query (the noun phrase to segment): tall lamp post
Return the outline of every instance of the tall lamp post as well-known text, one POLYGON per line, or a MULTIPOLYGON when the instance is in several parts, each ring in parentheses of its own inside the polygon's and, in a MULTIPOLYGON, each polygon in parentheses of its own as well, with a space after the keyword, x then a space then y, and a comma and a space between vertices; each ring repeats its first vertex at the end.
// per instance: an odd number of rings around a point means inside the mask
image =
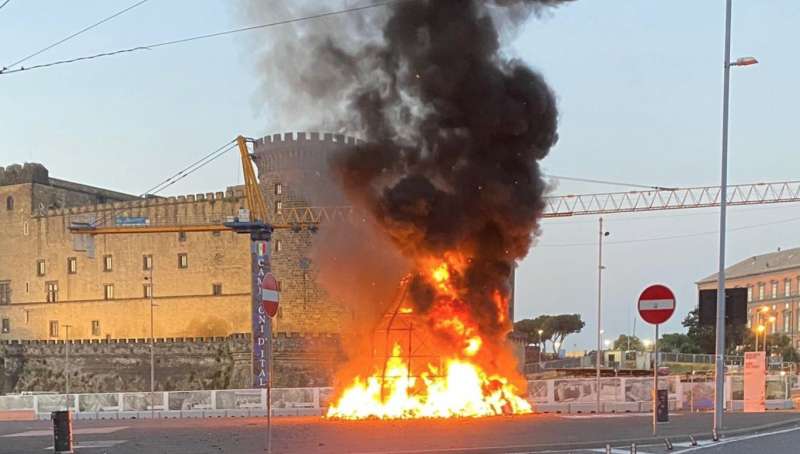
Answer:
POLYGON ((599 414, 601 407, 600 387, 601 365, 602 337, 602 272, 604 268, 602 261, 602 250, 603 238, 609 235, 609 232, 605 231, 603 227, 603 218, 599 217, 599 224, 598 262, 598 283, 597 306, 597 337, 596 360, 596 413, 599 414))
POLYGON ((536 332, 538 332, 539 340, 539 367, 541 371, 542 365, 542 352, 543 348, 542 343, 542 337, 543 331, 544 330, 540 329, 536 332))
POLYGON ((733 62, 730 58, 731 26, 731 16, 732 0, 726 0, 725 17, 725 31, 723 77, 723 102, 722 135, 721 177, 720 194, 720 221, 719 260, 716 325, 715 398, 712 438, 717 442, 722 425, 724 396, 724 365, 725 343, 725 251, 726 229, 727 193, 728 130, 729 102, 730 68, 734 66, 746 66, 759 63, 754 57, 742 57, 733 62))
POLYGON ((154 399, 155 395, 154 388, 155 388, 154 353, 154 296, 153 273, 153 263, 151 258, 148 276, 144 278, 149 282, 149 302, 150 324, 150 396, 151 418, 152 420, 154 417, 154 409, 155 403, 154 399))

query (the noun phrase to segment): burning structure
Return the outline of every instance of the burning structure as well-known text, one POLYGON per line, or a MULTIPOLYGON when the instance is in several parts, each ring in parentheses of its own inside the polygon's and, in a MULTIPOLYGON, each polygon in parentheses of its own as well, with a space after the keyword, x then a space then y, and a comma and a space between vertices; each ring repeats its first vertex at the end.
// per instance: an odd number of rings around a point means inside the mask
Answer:
POLYGON ((546 187, 538 165, 557 140, 557 110, 554 96, 542 77, 518 60, 507 58, 501 51, 501 35, 545 7, 562 3, 554 0, 408 0, 391 3, 377 16, 371 16, 335 35, 307 33, 304 43, 313 45, 313 58, 293 64, 292 74, 283 74, 283 82, 315 97, 315 103, 338 116, 322 126, 352 132, 364 139, 335 155, 329 164, 348 199, 371 216, 363 222, 389 246, 369 252, 377 257, 399 255, 412 273, 404 279, 402 297, 389 308, 370 342, 353 355, 353 363, 339 376, 338 395, 327 416, 345 418, 392 418, 466 416, 529 412, 531 407, 521 396, 525 388, 505 341, 513 325, 508 316, 509 282, 515 265, 527 252, 538 229, 546 187))

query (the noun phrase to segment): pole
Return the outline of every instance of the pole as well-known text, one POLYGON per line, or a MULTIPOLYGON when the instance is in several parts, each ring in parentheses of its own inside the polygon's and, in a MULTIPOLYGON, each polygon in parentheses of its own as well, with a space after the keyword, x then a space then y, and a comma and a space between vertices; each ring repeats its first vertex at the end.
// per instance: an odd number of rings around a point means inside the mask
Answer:
POLYGON ((541 330, 538 331, 539 339, 539 350, 538 354, 539 358, 539 368, 541 371, 542 365, 542 334, 541 330))
POLYGON ((727 188, 729 92, 730 66, 731 16, 732 0, 726 0, 723 87, 722 149, 721 165, 720 210, 719 266, 718 279, 716 330, 715 385, 715 402, 713 424, 713 433, 715 437, 721 431, 723 424, 725 329, 725 252, 726 230, 727 188))
POLYGON ((155 387, 154 356, 154 294, 153 271, 153 263, 151 262, 149 269, 150 292, 150 296, 149 300, 150 304, 150 396, 151 418, 152 420, 154 417, 154 413, 155 395, 154 391, 155 387))
POLYGON ((597 314, 597 343, 596 366, 596 413, 599 414, 601 410, 601 387, 600 389, 601 363, 602 345, 601 332, 602 310, 601 312, 602 304, 602 251, 603 229, 603 218, 599 217, 599 222, 598 277, 597 314))
POLYGON ((653 436, 657 435, 657 400, 658 388, 658 348, 659 326, 657 323, 655 326, 655 336, 653 358, 653 393, 652 398, 653 404, 652 408, 653 412, 652 419, 653 417, 653 436))
POLYGON ((69 330, 72 325, 67 324, 64 325, 65 331, 65 364, 64 368, 65 380, 65 393, 67 412, 70 408, 70 403, 69 399, 70 389, 69 361, 69 330))
POLYGON ((694 370, 691 371, 690 380, 690 413, 694 413, 694 384, 693 384, 695 372, 694 370))

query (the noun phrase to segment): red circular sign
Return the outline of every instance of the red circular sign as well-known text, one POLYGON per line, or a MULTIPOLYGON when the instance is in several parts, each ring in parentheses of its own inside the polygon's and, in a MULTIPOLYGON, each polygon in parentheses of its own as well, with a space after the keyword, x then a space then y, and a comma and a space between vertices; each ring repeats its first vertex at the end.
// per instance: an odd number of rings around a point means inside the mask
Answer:
POLYGON ((261 285, 261 303, 264 310, 270 317, 274 317, 277 314, 280 294, 277 281, 272 273, 268 273, 262 278, 261 285))
POLYGON ((664 285, 652 285, 645 289, 640 296, 638 302, 638 310, 641 317, 647 322, 651 324, 660 324, 666 322, 673 314, 675 310, 675 297, 672 291, 664 285))

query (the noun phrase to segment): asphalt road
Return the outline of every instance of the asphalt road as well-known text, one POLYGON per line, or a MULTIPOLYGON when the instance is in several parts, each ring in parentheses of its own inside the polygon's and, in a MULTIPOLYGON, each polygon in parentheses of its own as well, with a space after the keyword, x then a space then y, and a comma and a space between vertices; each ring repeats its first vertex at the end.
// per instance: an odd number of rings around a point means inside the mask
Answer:
MULTIPOLYGON (((637 440, 640 445, 639 454, 660 454, 665 452, 660 445, 647 446, 646 438, 651 438, 650 416, 640 415, 621 415, 614 417, 565 417, 553 415, 528 415, 524 416, 450 420, 382 421, 334 421, 317 418, 274 418, 272 453, 357 453, 361 454, 474 453, 521 453, 546 451, 568 453, 605 452, 601 447, 608 441, 619 448, 615 453, 627 452, 631 440, 637 440)), ((264 418, 221 418, 216 419, 76 421, 74 427, 77 453, 117 454, 164 453, 264 453, 266 422, 264 418)), ((734 437, 745 436, 735 431, 779 430, 800 426, 800 412, 771 412, 763 414, 734 414, 726 416, 726 428, 730 434, 717 448, 703 441, 704 452, 747 452, 749 442, 763 447, 765 443, 775 443, 775 450, 760 450, 765 453, 781 453, 785 446, 794 446, 793 452, 800 452, 800 431, 786 432, 771 436, 734 441, 734 437), (741 451, 736 443, 742 443, 741 451)), ((52 448, 52 430, 49 421, 0 423, 0 453, 43 453, 52 448)), ((674 415, 671 422, 658 427, 661 433, 673 438, 677 451, 692 452, 690 447, 679 444, 689 434, 703 434, 710 431, 711 414, 674 415)))

